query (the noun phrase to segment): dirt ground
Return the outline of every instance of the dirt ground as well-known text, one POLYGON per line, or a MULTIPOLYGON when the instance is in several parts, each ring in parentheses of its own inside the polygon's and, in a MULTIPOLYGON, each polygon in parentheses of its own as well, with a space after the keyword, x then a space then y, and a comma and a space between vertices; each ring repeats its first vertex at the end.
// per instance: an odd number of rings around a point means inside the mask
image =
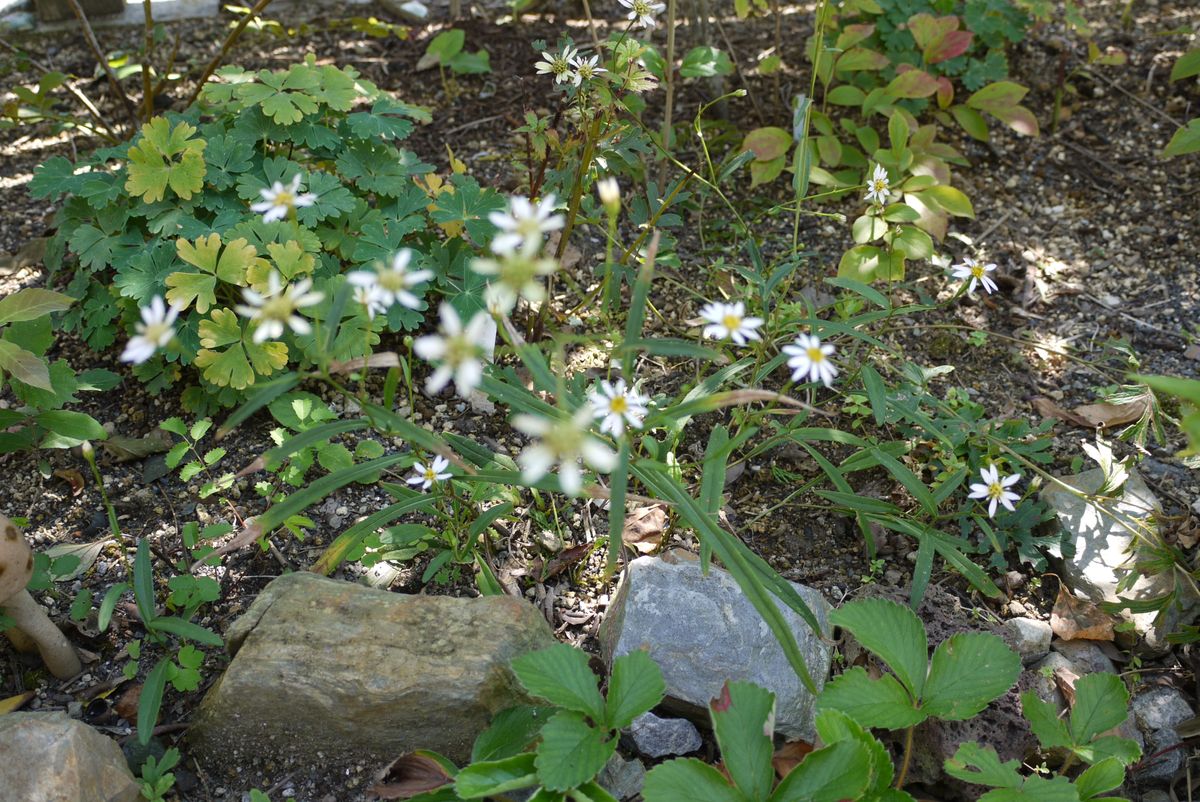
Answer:
MULTIPOLYGON (((1169 68, 1200 21, 1200 8, 1190 0, 1137 2, 1125 29, 1119 2, 1087 4, 1098 47, 1126 53, 1124 66, 1085 68, 1083 41, 1056 25, 1042 26, 1009 52, 1011 77, 1032 89, 1026 101, 1043 126, 1042 136, 1029 139, 995 126, 990 144, 943 132, 972 162, 954 177, 975 204, 976 221, 956 221, 942 250, 955 261, 977 250, 998 266, 999 293, 959 303, 891 336, 916 362, 956 366, 948 382, 963 386, 993 415, 1041 420, 1033 399, 1047 398, 1066 408, 1094 400, 1097 387, 1109 383, 1088 364, 1125 370, 1112 342, 1126 340, 1144 372, 1195 377, 1200 366, 1200 232, 1200 160, 1193 156, 1162 163, 1156 156, 1179 124, 1200 113, 1197 82, 1168 83, 1169 68), (972 347, 954 324, 985 329, 1010 338, 972 347), (1073 350, 1080 361, 1047 358, 1017 341, 1073 350), (1060 75, 1069 87, 1057 132, 1049 126, 1060 75)), ((544 79, 533 74, 532 39, 554 41, 566 23, 583 36, 577 9, 550 5, 514 24, 494 25, 503 9, 475 7, 462 23, 469 47, 487 45, 493 73, 459 78, 461 94, 448 102, 435 73, 413 70, 436 26, 413 29, 409 39, 373 38, 330 23, 369 12, 364 7, 310 2, 288 24, 307 23, 294 37, 249 32, 230 59, 246 68, 285 67, 307 52, 350 66, 404 99, 433 107, 436 124, 419 129, 407 144, 427 161, 445 167, 447 144, 484 184, 515 191, 519 178, 508 161, 523 111, 547 104, 544 79)), ((836 604, 868 580, 908 587, 913 544, 885 539, 873 569, 853 523, 787 498, 797 477, 812 478, 818 470, 805 455, 778 450, 741 464, 728 481, 730 525, 786 577, 819 588, 836 604)), ((45 282, 36 240, 48 234, 54 207, 25 194, 33 168, 52 155, 87 151, 94 143, 20 128, 0 133, 0 293, 45 282)), ((9 487, 0 511, 29 519, 28 535, 37 548, 103 539, 108 527, 99 495, 89 480, 79 489, 53 472, 88 469, 74 452, 0 456, 9 487)), ((98 698, 117 684, 140 623, 130 603, 102 635, 87 621, 69 634, 90 656, 87 673, 68 686, 52 682, 0 645, 0 698, 34 687, 34 708, 83 710, 85 720, 120 738, 130 726, 98 698)), ((219 574, 224 594, 200 622, 221 633, 273 576, 307 567, 347 524, 386 503, 382 490, 356 487, 341 491, 309 513, 317 525, 304 541, 277 534, 267 552, 253 547, 229 556, 219 574)), ((128 538, 149 538, 161 559, 180 555, 182 522, 227 520, 229 512, 162 470, 161 457, 124 462, 102 453, 104 480, 128 538)), ((189 760, 177 772, 182 799, 235 799, 250 786, 311 800, 355 798, 375 766, 336 771, 301 765, 206 767, 189 760)), ((612 586, 600 580, 600 557, 596 555, 545 581, 519 577, 520 590, 541 605, 561 637, 590 649, 612 586)), ((728 110, 742 126, 788 124, 787 99, 809 86, 800 48, 811 31, 812 8, 786 6, 783 57, 793 65, 778 81, 749 74, 744 83, 753 96, 728 110)), ((150 397, 127 372, 119 390, 81 405, 116 434, 140 438, 179 410, 178 394, 150 397)), ((1200 494, 1200 476, 1172 458, 1180 444, 1150 445, 1139 469, 1165 505, 1170 524, 1184 527, 1200 494)), ((447 396, 418 399, 413 418, 516 447, 502 415, 482 416, 447 396)), ((848 225, 805 217, 800 238, 813 253, 797 285, 816 294, 850 241, 848 225)), ((94 62, 78 34, 21 36, 20 46, 53 68, 91 76, 94 62)), ((41 597, 61 623, 74 592, 84 586, 100 597, 124 570, 110 547, 84 578, 41 597)), ((202 65, 230 22, 223 18, 169 23, 180 38, 179 64, 202 65)), ((683 265, 676 278, 715 297, 719 281, 708 267, 716 255, 685 229, 678 245, 683 265)), ((726 44, 743 67, 774 38, 772 20, 725 24, 726 44)), ((226 466, 241 466, 270 446, 265 416, 243 426, 227 440, 226 466)), ((497 568, 518 571, 544 555, 541 533, 526 525, 497 556, 497 568)), ((581 501, 564 513, 566 546, 590 541, 608 514, 581 501)), ((168 695, 161 721, 169 745, 201 694, 168 695)), ((56 348, 75 366, 118 368, 115 349, 95 356, 68 335, 56 348)), ((1060 423, 1055 431, 1056 470, 1065 472, 1089 431, 1060 423)), ((1163 676, 1195 695, 1189 652, 1181 649, 1157 664, 1163 676)), ((738 202, 758 211, 786 199, 783 181, 750 192, 743 181, 738 202)), ((36 73, 10 54, 0 51, 0 88, 36 80, 36 73)), ((1011 608, 974 597, 959 577, 934 576, 968 604, 1005 616, 1011 608)), ((421 588, 419 566, 403 571, 391 586, 409 592, 472 592, 463 586, 421 588)), ((938 293, 944 269, 925 264, 909 292, 938 293)), ((1014 600, 1045 618, 1054 595, 1026 588, 1014 600)), ((135 47, 140 30, 106 28, 99 32, 107 48, 135 47)), ((246 479, 231 493, 241 515, 253 515, 261 505, 246 479)), ((693 83, 685 89, 675 118, 690 120, 706 89, 693 83)), ((224 657, 210 652, 204 667, 207 682, 218 674, 224 657)), ((694 302, 663 289, 659 308, 694 302)), ((885 495, 892 489, 881 475, 864 491, 885 495)), ((100 78, 88 87, 112 108, 100 78)), ((791 217, 779 221, 779 242, 790 237, 791 217)), ((593 8, 598 16, 617 20, 614 8, 593 8)), ((687 46, 695 32, 682 25, 678 35, 687 46)), ((362 569, 344 567, 340 575, 355 578, 362 569)), ((588 231, 580 236, 586 265, 588 231)), ((775 231, 762 231, 768 249, 775 231)))

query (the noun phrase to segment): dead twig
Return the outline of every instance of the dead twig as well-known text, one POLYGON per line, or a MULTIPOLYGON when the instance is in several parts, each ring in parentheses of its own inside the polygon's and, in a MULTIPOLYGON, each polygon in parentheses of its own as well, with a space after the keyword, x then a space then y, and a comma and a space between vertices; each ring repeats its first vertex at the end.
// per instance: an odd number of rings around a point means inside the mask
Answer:
POLYGON ((95 57, 106 75, 111 86, 125 108, 132 126, 135 130, 139 124, 138 116, 132 102, 124 90, 108 62, 83 9, 77 0, 67 0, 78 20, 85 38, 95 57))
MULTIPOLYGON (((72 96, 81 103, 93 120, 100 128, 97 132, 101 130, 108 132, 109 136, 115 141, 117 137, 91 100, 77 88, 71 80, 67 80, 62 84, 72 96)), ((2 38, 0 38, 0 46, 17 56, 27 58, 30 64, 44 74, 59 72, 49 66, 33 58, 2 38)))

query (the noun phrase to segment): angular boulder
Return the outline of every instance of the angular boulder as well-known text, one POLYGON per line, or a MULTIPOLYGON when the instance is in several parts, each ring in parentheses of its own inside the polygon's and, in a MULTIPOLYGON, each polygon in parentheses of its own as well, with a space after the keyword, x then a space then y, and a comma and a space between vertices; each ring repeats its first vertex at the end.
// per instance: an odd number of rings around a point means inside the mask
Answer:
MULTIPOLYGON (((601 650, 607 666, 618 656, 644 648, 661 668, 667 687, 666 708, 708 725, 707 707, 728 680, 753 682, 770 690, 776 695, 776 731, 790 738, 814 738, 815 697, 805 689, 772 632, 729 573, 714 566, 705 577, 696 556, 678 549, 661 557, 641 557, 629 563, 600 629, 601 650)), ((822 633, 814 633, 800 616, 780 601, 775 600, 795 635, 809 671, 819 690, 828 675, 831 659, 827 602, 817 590, 791 583, 820 622, 822 633)))
POLYGON ((137 802, 140 798, 140 790, 117 743, 85 724, 58 712, 16 712, 0 715, 0 799, 24 802, 137 802))
POLYGON ((232 662, 204 699, 188 735, 195 750, 216 762, 275 757, 282 753, 332 761, 372 758, 387 760, 414 749, 432 749, 460 762, 468 758, 473 741, 495 712, 527 701, 509 667, 513 657, 555 644, 554 636, 542 615, 530 603, 511 597, 458 598, 396 594, 299 571, 273 580, 226 635, 232 662))

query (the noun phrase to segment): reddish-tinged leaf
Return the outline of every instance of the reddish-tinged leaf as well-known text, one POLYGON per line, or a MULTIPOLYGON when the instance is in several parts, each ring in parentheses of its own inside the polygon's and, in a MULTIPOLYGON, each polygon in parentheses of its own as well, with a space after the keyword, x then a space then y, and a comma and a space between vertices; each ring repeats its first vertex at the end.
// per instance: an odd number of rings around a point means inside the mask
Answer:
POLYGON ((843 28, 836 41, 835 48, 840 51, 845 51, 856 45, 873 34, 876 26, 873 24, 852 24, 843 28))
POLYGON ((940 76, 937 80, 938 86, 937 93, 937 100, 939 108, 946 109, 951 105, 954 95, 954 89, 953 84, 949 79, 944 76, 940 76))
POLYGON ((966 52, 970 47, 973 37, 973 33, 969 31, 955 31, 949 32, 926 48, 923 53, 926 63, 934 64, 954 58, 966 52))
POLYGON ((84 490, 84 481, 80 471, 73 469, 58 469, 53 472, 54 476, 64 480, 71 486, 72 496, 77 496, 84 490))
POLYGON ((713 712, 719 713, 728 711, 732 702, 728 684, 728 680, 723 686, 719 697, 715 698, 710 701, 710 706, 713 712))
POLYGON ((906 25, 913 37, 918 47, 925 50, 947 34, 957 30, 959 26, 959 18, 954 15, 935 17, 927 13, 922 13, 911 16, 906 25))
POLYGON ((777 749, 772 759, 772 764, 778 777, 781 779, 785 777, 798 765, 803 761, 806 756, 814 750, 813 744, 805 740, 787 742, 777 749))
POLYGON ((448 775, 445 770, 435 759, 419 754, 407 754, 400 757, 380 773, 376 783, 367 789, 367 793, 381 800, 408 799, 422 793, 428 792, 453 782, 453 778, 448 775))
POLYGON ((990 112, 997 108, 1012 107, 1019 103, 1028 92, 1027 88, 1009 81, 1001 81, 986 86, 972 94, 966 102, 969 107, 990 112))
POLYGON ((933 76, 919 69, 911 69, 898 75, 887 87, 888 94, 901 98, 921 98, 930 96, 938 90, 938 82, 933 76))
POLYGON ((756 129, 747 134, 743 141, 743 150, 752 150, 757 161, 770 161, 778 158, 786 154, 792 143, 792 137, 790 133, 779 127, 770 126, 756 129))
POLYGON ((835 67, 837 71, 880 70, 889 65, 890 61, 886 55, 866 48, 855 47, 848 50, 838 57, 835 67))
POLYGON ((1065 584, 1060 583, 1058 595, 1051 613, 1050 623, 1054 634, 1062 640, 1072 640, 1081 639, 1109 641, 1114 640, 1114 628, 1112 619, 1092 602, 1077 597, 1066 588, 1065 584))
POLYGON ((1039 136, 1039 126, 1036 118, 1030 110, 1019 105, 1008 107, 988 108, 987 111, 1017 132, 1029 136, 1039 136))

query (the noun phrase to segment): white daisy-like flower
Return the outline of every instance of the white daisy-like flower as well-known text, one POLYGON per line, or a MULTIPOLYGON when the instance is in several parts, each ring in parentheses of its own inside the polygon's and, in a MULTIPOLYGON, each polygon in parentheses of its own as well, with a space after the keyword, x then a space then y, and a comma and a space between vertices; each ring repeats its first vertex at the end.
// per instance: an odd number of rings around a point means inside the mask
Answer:
POLYGON ((301 176, 297 173, 287 187, 279 181, 274 181, 272 187, 260 190, 260 194, 263 200, 250 206, 252 210, 263 214, 263 222, 268 223, 283 219, 289 216, 293 209, 313 205, 317 199, 317 195, 310 193, 299 193, 301 176))
POLYGON ((624 379, 619 379, 614 383, 602 380, 598 387, 591 392, 589 399, 592 405, 594 418, 600 421, 600 431, 609 433, 618 438, 622 436, 626 426, 632 429, 642 429, 643 419, 648 412, 649 397, 640 393, 634 388, 628 388, 624 379))
POLYGON ((645 0, 618 0, 621 4, 630 10, 627 19, 634 21, 634 24, 651 30, 656 27, 655 16, 666 9, 666 4, 645 0))
POLYGON ((442 303, 439 310, 440 323, 439 334, 419 337, 413 343, 414 352, 423 359, 438 364, 425 386, 430 394, 437 395, 453 378, 458 395, 465 398, 478 386, 483 374, 483 362, 481 358, 488 345, 486 341, 490 319, 484 311, 477 312, 465 326, 457 312, 449 303, 442 303))
POLYGON ((963 257, 963 263, 951 266, 952 275, 956 278, 965 281, 969 280, 968 293, 973 293, 978 283, 982 285, 985 291, 990 294, 996 290, 997 286, 993 279, 986 274, 995 270, 997 265, 991 263, 983 264, 970 257, 963 257))
POLYGON ((168 307, 161 296, 153 296, 149 305, 140 309, 142 321, 135 324, 136 335, 130 338, 120 357, 121 361, 136 364, 143 363, 152 357, 157 350, 167 346, 175 336, 174 324, 182 309, 173 304, 168 307))
POLYGON ((556 196, 549 194, 535 205, 528 198, 521 196, 511 196, 507 211, 494 211, 489 214, 489 219, 500 231, 491 242, 491 251, 501 255, 509 255, 521 249, 530 254, 541 248, 543 235, 562 228, 565 223, 564 215, 555 213, 556 196))
POLYGON ((413 466, 414 476, 407 479, 407 484, 414 486, 420 484, 422 491, 427 491, 435 483, 451 478, 452 474, 447 470, 450 464, 448 459, 439 455, 435 457, 431 463, 427 464, 417 463, 413 466))
POLYGON ((600 74, 607 73, 606 69, 599 66, 599 56, 594 55, 589 58, 578 56, 574 57, 571 61, 571 65, 574 70, 571 76, 572 83, 577 87, 581 85, 584 81, 589 81, 597 78, 600 74))
POLYGON ((877 203, 882 205, 886 203, 890 194, 890 183, 887 170, 881 164, 876 164, 871 180, 868 183, 868 191, 864 199, 869 202, 877 203))
POLYGON ((391 304, 391 299, 383 289, 377 284, 373 283, 368 285, 355 287, 353 296, 356 301, 365 307, 369 321, 373 320, 377 314, 385 314, 391 304))
POLYGON ((607 446, 586 431, 592 415, 587 408, 582 408, 570 419, 553 420, 528 414, 516 414, 512 420, 513 427, 524 434, 540 439, 524 449, 516 458, 522 469, 522 479, 529 483, 536 482, 548 474, 555 465, 559 465, 557 473, 562 491, 568 495, 577 495, 582 487, 581 461, 600 473, 610 473, 617 465, 617 455, 607 446))
POLYGON ((285 328, 289 328, 297 334, 304 335, 311 333, 311 324, 297 313, 299 309, 317 304, 323 300, 324 294, 318 291, 310 291, 313 283, 311 279, 305 278, 284 287, 279 271, 272 270, 268 278, 268 289, 261 293, 249 288, 243 289, 243 297, 247 304, 235 306, 237 311, 257 324, 253 337, 253 343, 261 343, 269 339, 277 339, 284 334, 285 328))
POLYGON ((989 517, 994 517, 998 504, 1003 505, 1009 511, 1015 511, 1014 502, 1020 499, 1020 495, 1006 489, 1016 483, 1020 478, 1020 474, 1014 474, 1001 478, 998 469, 995 465, 990 465, 981 469, 980 475, 983 483, 974 483, 970 485, 969 498, 978 499, 988 499, 989 503, 988 510, 989 517))
POLYGON ((764 323, 762 318, 745 316, 745 306, 743 302, 731 304, 712 302, 700 309, 700 316, 709 323, 703 328, 703 336, 715 339, 730 339, 738 345, 745 345, 748 340, 759 340, 760 336, 756 330, 764 323))
POLYGON ((554 274, 559 264, 553 259, 539 257, 524 249, 504 255, 498 259, 481 258, 472 260, 471 269, 478 274, 494 278, 485 289, 485 300, 489 309, 504 314, 511 313, 519 297, 535 304, 544 300, 546 292, 540 278, 554 274))
POLYGON ((535 67, 538 74, 546 74, 553 75, 556 83, 564 83, 572 81, 571 68, 571 62, 579 50, 567 43, 559 53, 553 53, 546 51, 542 51, 542 60, 535 63, 535 67))
POLYGON ((435 276, 431 270, 411 270, 409 266, 414 252, 405 248, 394 253, 390 267, 379 267, 378 271, 362 270, 353 271, 347 275, 348 282, 357 287, 377 286, 385 301, 384 310, 397 302, 410 309, 418 309, 422 300, 409 289, 435 276))
POLYGON ((598 197, 601 203, 610 214, 614 214, 620 210, 620 189, 617 181, 615 177, 610 176, 596 182, 596 186, 598 197))
POLYGON ((798 381, 807 376, 810 381, 820 381, 827 387, 831 386, 834 378, 838 373, 838 369, 829 358, 836 350, 832 344, 822 344, 818 336, 802 334, 798 336, 794 343, 783 347, 782 351, 789 356, 787 365, 793 369, 792 381, 798 381))

